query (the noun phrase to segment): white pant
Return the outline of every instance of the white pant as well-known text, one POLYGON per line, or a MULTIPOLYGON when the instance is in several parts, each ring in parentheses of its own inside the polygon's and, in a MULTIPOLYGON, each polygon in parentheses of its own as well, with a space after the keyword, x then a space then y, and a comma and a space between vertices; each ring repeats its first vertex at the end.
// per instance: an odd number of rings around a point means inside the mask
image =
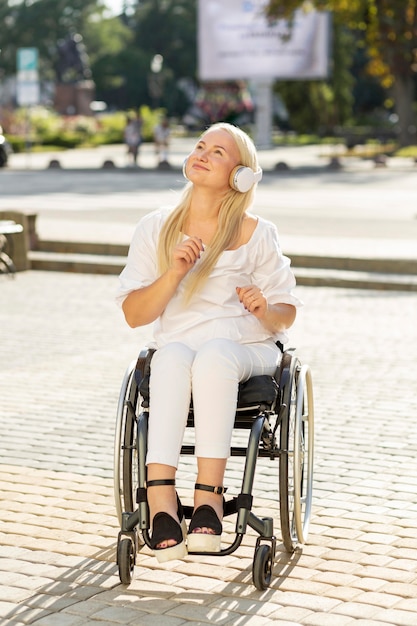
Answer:
POLYGON ((281 357, 281 352, 272 340, 251 344, 240 344, 227 339, 215 339, 207 342, 197 351, 193 350, 181 343, 170 343, 154 352, 151 364, 150 389, 150 405, 147 464, 158 463, 177 467, 189 410, 192 391, 195 427, 195 452, 197 457, 218 458, 227 458, 230 454, 231 441, 235 415, 239 382, 257 375, 273 375, 281 357))

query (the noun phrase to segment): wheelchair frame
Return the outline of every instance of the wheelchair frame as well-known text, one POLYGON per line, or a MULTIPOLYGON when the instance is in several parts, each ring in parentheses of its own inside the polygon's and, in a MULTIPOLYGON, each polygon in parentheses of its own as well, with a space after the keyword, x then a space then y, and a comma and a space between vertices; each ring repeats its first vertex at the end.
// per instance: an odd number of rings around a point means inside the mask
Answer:
MULTIPOLYGON (((252 579, 256 589, 263 590, 269 586, 276 552, 276 540, 271 517, 259 518, 252 511, 252 494, 257 458, 264 457, 279 461, 279 506, 282 541, 287 552, 291 553, 307 541, 312 505, 314 443, 314 412, 311 371, 308 365, 303 365, 292 349, 284 352, 274 377, 257 376, 240 385, 234 428, 250 430, 247 449, 232 445, 231 456, 245 457, 243 477, 240 494, 225 503, 225 516, 236 514, 236 536, 231 544, 215 553, 188 553, 221 556, 230 554, 239 548, 248 525, 258 533, 253 560, 252 579)), ((152 350, 143 349, 137 360, 132 362, 125 373, 118 401, 114 449, 114 491, 117 513, 121 529, 118 536, 117 559, 120 581, 129 585, 133 576, 137 552, 145 544, 150 548, 150 530, 149 512, 146 497, 146 459, 148 423, 148 387, 152 350), (140 532, 143 542, 138 541, 140 532)), ((194 446, 182 445, 181 455, 194 455, 194 446)), ((193 511, 192 507, 184 506, 185 518, 190 519, 193 511)), ((192 405, 186 427, 193 427, 192 405)))

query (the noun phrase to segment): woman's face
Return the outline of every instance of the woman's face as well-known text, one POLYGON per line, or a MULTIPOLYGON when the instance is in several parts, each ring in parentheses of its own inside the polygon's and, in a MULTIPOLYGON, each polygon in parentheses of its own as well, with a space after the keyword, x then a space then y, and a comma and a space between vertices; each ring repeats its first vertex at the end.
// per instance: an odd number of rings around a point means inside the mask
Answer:
POLYGON ((197 143, 187 160, 186 171, 188 179, 192 181, 195 186, 205 186, 217 191, 227 191, 230 187, 229 181, 231 172, 236 166, 240 164, 240 154, 234 139, 228 132, 223 129, 214 129, 208 131, 197 143))

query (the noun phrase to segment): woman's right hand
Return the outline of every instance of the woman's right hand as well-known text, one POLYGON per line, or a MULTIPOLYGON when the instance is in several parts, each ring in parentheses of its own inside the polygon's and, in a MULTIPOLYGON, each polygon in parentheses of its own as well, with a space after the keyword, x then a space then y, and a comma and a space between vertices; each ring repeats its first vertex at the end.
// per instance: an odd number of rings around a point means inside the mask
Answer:
POLYGON ((204 248, 201 238, 196 237, 190 237, 177 245, 174 249, 170 268, 160 276, 151 284, 129 293, 125 299, 122 306, 127 323, 133 328, 151 323, 157 319, 164 311, 168 303, 174 295, 181 281, 195 264, 204 248))
POLYGON ((204 249, 202 240, 198 237, 191 236, 187 239, 176 246, 173 251, 171 268, 176 274, 182 278, 190 271, 200 257, 204 249))

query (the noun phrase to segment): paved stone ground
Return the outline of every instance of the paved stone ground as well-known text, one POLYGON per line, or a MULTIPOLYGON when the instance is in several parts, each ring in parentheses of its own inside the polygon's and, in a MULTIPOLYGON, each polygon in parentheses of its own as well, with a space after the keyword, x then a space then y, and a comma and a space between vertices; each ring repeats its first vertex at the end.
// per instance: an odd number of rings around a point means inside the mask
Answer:
MULTIPOLYGON (((252 586, 251 572, 255 533, 246 534, 243 545, 231 556, 219 558, 192 557, 160 566, 146 549, 140 553, 133 583, 128 587, 120 585, 115 564, 115 548, 118 529, 113 496, 112 474, 113 436, 117 400, 124 370, 148 337, 148 329, 129 330, 112 300, 117 277, 37 272, 25 272, 12 279, 0 275, 1 362, 0 367, 0 480, 0 625, 71 626, 127 624, 138 626, 176 626, 211 623, 226 626, 302 625, 311 626, 414 626, 417 622, 417 398, 416 389, 417 354, 416 295, 408 293, 299 287, 299 293, 306 303, 293 330, 291 343, 297 346, 301 359, 312 366, 316 409, 315 489, 311 529, 307 545, 290 558, 279 543, 271 588, 261 593, 252 586)), ((273 511, 280 541, 277 496, 278 472, 275 463, 262 461, 255 489, 257 513, 273 511)), ((190 498, 194 475, 186 465, 178 489, 185 502, 190 498)), ((232 495, 240 474, 238 459, 230 463, 229 485, 232 495)), ((233 534, 233 520, 225 523, 225 541, 233 534)))

